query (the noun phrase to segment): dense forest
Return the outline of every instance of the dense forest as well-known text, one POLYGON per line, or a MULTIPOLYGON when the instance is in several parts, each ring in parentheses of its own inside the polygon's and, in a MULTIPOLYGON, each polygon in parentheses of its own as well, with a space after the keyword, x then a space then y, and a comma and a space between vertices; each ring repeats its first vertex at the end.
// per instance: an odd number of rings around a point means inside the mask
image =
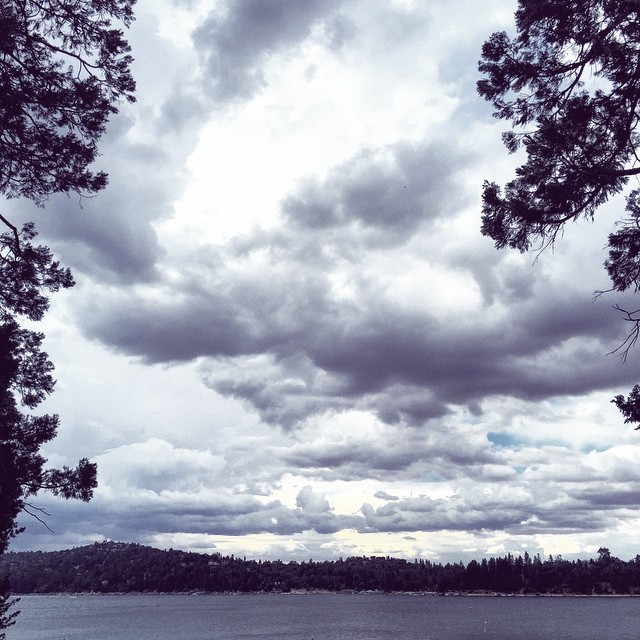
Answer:
POLYGON ((304 562, 259 561, 174 550, 161 550, 136 544, 102 542, 69 550, 50 552, 9 552, 0 561, 0 576, 10 572, 11 588, 14 593, 99 592, 288 592, 294 590, 364 591, 369 590, 453 593, 458 592, 482 592, 536 594, 640 594, 640 555, 627 562, 612 556, 607 548, 600 548, 597 559, 568 561, 559 557, 542 560, 539 555, 507 556, 444 565, 421 559, 412 561, 387 557, 352 557, 335 561, 304 562))

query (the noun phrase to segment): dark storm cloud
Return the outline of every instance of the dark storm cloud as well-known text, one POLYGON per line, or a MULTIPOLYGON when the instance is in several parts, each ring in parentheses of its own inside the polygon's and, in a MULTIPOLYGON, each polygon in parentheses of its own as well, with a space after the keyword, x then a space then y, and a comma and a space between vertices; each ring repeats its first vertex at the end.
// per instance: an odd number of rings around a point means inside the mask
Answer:
POLYGON ((389 302, 368 297, 362 307, 331 298, 328 278, 295 261, 289 264, 279 256, 266 264, 264 273, 238 276, 240 263, 229 256, 230 270, 218 259, 214 279, 197 283, 190 276, 179 285, 173 282, 166 296, 145 298, 117 292, 109 296, 108 307, 94 299, 86 310, 83 326, 92 336, 151 362, 176 362, 204 358, 215 359, 201 364, 205 381, 218 392, 248 401, 266 421, 291 426, 313 413, 350 408, 375 410, 385 422, 408 421, 415 424, 446 415, 449 405, 478 403, 490 395, 509 395, 530 400, 581 393, 631 382, 635 371, 604 355, 612 346, 617 318, 606 305, 592 304, 587 295, 537 291, 536 295, 500 311, 491 309, 459 325, 425 314, 399 309, 389 302))
POLYGON ((330 299, 327 281, 299 265, 280 266, 270 276, 236 280, 223 266, 215 281, 199 289, 187 283, 163 301, 119 294, 110 296, 107 308, 94 299, 85 316, 84 328, 93 336, 130 353, 144 356, 149 362, 177 362, 206 357, 215 359, 201 364, 205 382, 220 393, 248 401, 267 422, 290 426, 314 413, 351 408, 374 410, 388 424, 405 420, 415 424, 446 415, 451 404, 474 404, 491 395, 508 395, 531 400, 582 393, 631 382, 635 371, 604 355, 614 343, 609 339, 617 318, 604 305, 595 305, 577 295, 560 299, 553 294, 539 295, 512 306, 508 312, 483 316, 457 326, 423 314, 407 313, 384 301, 369 299, 362 309, 330 299))
POLYGON ((61 261, 78 275, 87 274, 99 281, 123 282, 149 281, 156 277, 156 263, 161 253, 156 233, 151 222, 169 216, 178 181, 175 176, 175 157, 163 151, 161 146, 136 143, 127 140, 127 135, 135 126, 134 121, 123 114, 113 119, 103 145, 104 153, 97 164, 96 170, 105 170, 109 175, 109 182, 106 189, 91 197, 55 195, 48 200, 44 209, 38 209, 26 201, 18 201, 12 205, 12 217, 35 221, 43 242, 50 244, 61 261), (121 162, 122 155, 128 159, 126 163, 121 162))
POLYGON ((288 463, 293 465, 303 474, 306 468, 312 470, 314 475, 322 477, 341 477, 345 479, 366 478, 374 474, 381 477, 405 471, 419 459, 411 447, 404 443, 398 443, 390 450, 380 448, 377 443, 357 443, 343 442, 334 444, 328 444, 321 448, 315 445, 295 447, 284 459, 288 463), (328 471, 326 475, 322 470, 328 471))
MULTIPOLYGON (((397 480, 410 478, 421 481, 430 475, 437 475, 440 480, 457 478, 462 473, 468 477, 483 479, 487 471, 486 465, 499 465, 502 461, 489 450, 488 442, 457 431, 456 426, 441 428, 435 426, 427 432, 401 427, 396 430, 389 428, 374 437, 354 437, 348 434, 343 438, 334 437, 330 439, 297 444, 279 452, 274 452, 285 464, 294 466, 300 474, 329 481, 338 479, 349 481, 371 478, 397 480)), ((505 466, 501 471, 503 477, 505 473, 512 475, 511 469, 505 466)))
POLYGON ((321 232, 327 230, 344 228, 355 225, 359 234, 358 240, 366 245, 382 246, 405 242, 423 223, 450 215, 460 207, 463 190, 458 187, 460 171, 465 169, 471 159, 468 153, 457 149, 451 143, 437 142, 425 144, 399 142, 384 148, 363 150, 352 159, 331 171, 324 181, 306 181, 298 191, 283 202, 283 211, 289 222, 300 228, 301 232, 321 232))
POLYGON ((327 316, 322 332, 309 337, 305 350, 315 367, 334 377, 343 398, 369 398, 369 406, 378 406, 380 415, 390 422, 409 417, 419 421, 445 413, 444 403, 466 404, 489 395, 508 394, 527 399, 584 392, 626 381, 633 372, 619 366, 615 359, 604 359, 606 348, 601 342, 572 345, 565 344, 576 335, 589 335, 587 328, 595 337, 599 328, 606 325, 606 315, 588 302, 581 306, 576 299, 571 311, 575 318, 573 332, 561 305, 557 310, 558 334, 554 333, 554 312, 542 320, 537 313, 537 305, 553 308, 550 300, 548 306, 539 299, 530 301, 520 309, 516 308, 500 321, 488 314, 486 325, 481 318, 471 326, 456 327, 425 317, 404 314, 386 305, 377 305, 370 301, 367 313, 341 317, 342 323, 333 323, 327 316))
POLYGON ((605 491, 599 490, 595 487, 591 487, 581 490, 575 492, 575 498, 589 504, 592 509, 607 510, 613 510, 622 508, 626 508, 636 510, 640 502, 640 482, 636 481, 632 486, 618 485, 605 491))
POLYGON ((469 487, 447 498, 435 499, 423 496, 395 500, 375 509, 369 504, 363 505, 362 510, 368 531, 435 531, 448 530, 471 531, 493 531, 500 530, 516 535, 534 535, 540 533, 575 533, 603 530, 613 525, 632 501, 628 492, 615 489, 610 490, 604 485, 591 485, 587 491, 576 490, 572 485, 557 484, 553 489, 516 481, 487 489, 469 487))
MULTIPOLYGON (((268 56, 294 48, 308 37, 315 25, 331 17, 331 13, 346 0, 307 0, 303 3, 296 0, 239 0, 225 3, 223 7, 216 7, 193 34, 193 42, 203 57, 206 70, 206 89, 216 101, 222 102, 250 98, 267 84, 263 67, 268 56)), ((329 44, 333 47, 340 46, 351 33, 345 22, 332 19, 328 21, 329 44)))
MULTIPOLYGON (((99 492, 90 504, 64 503, 45 496, 43 503, 55 514, 49 522, 60 535, 66 533, 66 522, 72 523, 73 534, 95 538, 98 533, 110 539, 139 541, 159 533, 225 535, 237 536, 264 533, 287 536, 308 531, 327 534, 363 526, 362 515, 341 515, 335 513, 326 499, 306 486, 298 494, 295 507, 291 508, 276 500, 265 503, 248 496, 222 495, 218 491, 216 496, 162 491, 161 493, 139 492, 131 489, 117 501, 105 497, 99 492)), ((29 523, 28 533, 20 538, 19 543, 29 545, 29 536, 37 536, 44 533, 29 523)))
MULTIPOLYGON (((311 327, 315 326, 318 332, 326 295, 326 282, 318 274, 302 269, 296 272, 293 265, 279 266, 272 264, 267 282, 247 264, 248 273, 242 273, 243 260, 212 248, 210 252, 203 249, 197 264, 178 281, 168 282, 166 288, 159 288, 149 299, 139 298, 133 293, 114 290, 108 294, 121 313, 117 323, 107 308, 96 314, 88 307, 85 319, 88 332, 106 343, 145 357, 148 362, 182 362, 208 355, 227 356, 267 354, 275 349, 281 359, 298 352, 297 345, 305 340, 311 327)), ((243 377, 241 368, 233 378, 240 392, 253 393, 260 388, 260 383, 243 377)))
POLYGON ((119 167, 110 172, 110 187, 94 199, 78 202, 78 198, 57 196, 49 201, 46 212, 38 220, 38 227, 46 238, 52 240, 63 261, 75 271, 87 274, 98 280, 125 282, 148 281, 156 278, 156 263, 161 253, 156 234, 151 225, 152 220, 169 216, 171 199, 170 186, 166 179, 173 170, 155 148, 138 146, 127 148, 131 164, 127 165, 126 174, 119 167))
MULTIPOLYGON (((634 372, 603 356, 622 339, 620 322, 603 299, 592 304, 591 292, 581 281, 557 284, 552 272, 516 263, 478 239, 471 243, 452 226, 471 196, 463 178, 475 161, 473 155, 444 140, 436 142, 402 142, 361 151, 322 178, 303 181, 282 202, 283 226, 246 235, 224 246, 202 246, 180 256, 182 263, 148 293, 139 288, 115 288, 89 301, 82 312, 82 327, 89 336, 153 363, 184 362, 200 359, 204 382, 221 394, 246 401, 267 422, 289 428, 313 414, 351 409, 374 411, 383 422, 418 425, 446 416, 455 404, 479 409, 484 397, 507 395, 529 400, 584 393, 631 382, 634 372), (409 310, 389 297, 383 271, 405 252, 417 263, 454 275, 478 288, 482 298, 474 311, 443 315, 429 301, 436 280, 423 287, 416 279, 411 295, 427 303, 409 310), (352 294, 336 295, 334 277, 346 272, 352 294), (382 275, 372 275, 372 263, 382 275)), ((164 154, 139 154, 140 173, 148 177, 144 191, 111 190, 116 219, 96 225, 70 225, 66 241, 94 232, 98 236, 86 245, 105 255, 85 268, 96 271, 110 259, 121 280, 151 278, 159 255, 149 221, 165 215, 170 193, 161 182, 172 164, 164 154), (135 197, 143 214, 134 221, 121 214, 135 197)), ((241 2, 224 18, 238 25, 251 18, 241 2)), ((452 289, 449 298, 462 300, 465 294, 452 289)), ((315 3, 306 18, 322 13, 315 3)))

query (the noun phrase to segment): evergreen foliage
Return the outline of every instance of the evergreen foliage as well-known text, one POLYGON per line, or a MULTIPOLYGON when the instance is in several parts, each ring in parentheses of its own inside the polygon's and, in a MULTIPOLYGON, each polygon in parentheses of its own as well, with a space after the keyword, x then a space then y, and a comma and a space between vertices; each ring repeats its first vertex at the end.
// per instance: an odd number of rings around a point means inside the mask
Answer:
MULTIPOLYGON (((119 100, 133 101, 134 82, 130 73, 131 55, 121 30, 112 26, 116 20, 127 27, 133 19, 133 0, 3 0, 0 4, 0 194, 6 198, 25 197, 40 205, 53 193, 75 193, 86 197, 105 187, 108 177, 102 172, 94 173, 90 166, 97 156, 97 143, 119 100)), ((31 243, 37 235, 32 222, 19 229, 0 211, 0 220, 8 230, 0 236, 0 555, 6 551, 9 539, 20 531, 15 521, 20 510, 39 518, 42 512, 27 501, 43 488, 65 498, 90 499, 96 483, 96 466, 83 458, 75 468, 45 469, 46 460, 39 453, 41 446, 55 436, 58 425, 57 415, 34 416, 23 413, 22 406, 32 411, 53 390, 52 363, 41 349, 43 334, 19 326, 22 320, 40 321, 49 305, 48 294, 74 285, 70 271, 55 261, 48 247, 31 243)), ((0 640, 6 637, 2 630, 13 624, 16 613, 8 613, 11 602, 5 577, 0 571, 0 640)))
MULTIPOLYGON (((0 629, 5 629, 15 624, 15 618, 19 615, 19 611, 15 610, 11 611, 9 610, 18 602, 18 598, 11 598, 9 586, 9 579, 6 575, 0 579, 0 629)), ((4 639, 6 635, 0 632, 0 638, 4 639)))
MULTIPOLYGON (((27 501, 40 490, 45 489, 66 498, 90 499, 96 484, 96 465, 83 458, 75 468, 64 467, 60 469, 45 468, 46 459, 39 453, 41 446, 55 437, 59 421, 56 415, 34 415, 23 413, 22 407, 33 410, 52 392, 55 382, 51 374, 54 367, 41 349, 44 334, 20 327, 16 318, 40 319, 48 306, 48 299, 42 291, 54 291, 72 286, 73 280, 69 271, 54 261, 47 247, 31 245, 35 232, 32 225, 26 225, 18 236, 19 251, 10 232, 0 235, 0 375, 0 555, 6 551, 10 538, 20 532, 16 519, 21 510, 40 518, 40 511, 27 501)), ((14 623, 15 613, 7 613, 11 603, 4 574, 0 571, 0 631, 14 623)))
MULTIPOLYGON (((495 107, 494 117, 510 122, 512 128, 502 136, 509 153, 523 150, 527 161, 516 169, 516 177, 503 188, 494 182, 484 181, 482 233, 494 240, 497 248, 511 247, 522 251, 541 249, 553 244, 566 223, 584 217, 592 219, 600 206, 625 189, 631 177, 640 175, 639 136, 637 129, 640 121, 640 3, 636 0, 519 0, 515 18, 517 35, 511 39, 505 32, 494 33, 483 45, 479 69, 483 76, 477 86, 479 94, 495 107)), ((609 257, 604 263, 615 291, 640 291, 640 190, 632 190, 627 196, 627 216, 608 237, 609 257)), ((640 310, 629 311, 618 307, 632 328, 626 340, 616 350, 625 358, 640 336, 640 310)), ((637 422, 640 415, 640 401, 633 391, 626 401, 619 395, 613 400, 624 413, 627 422, 637 422)))
POLYGON ((21 510, 28 510, 26 500, 40 489, 47 489, 59 496, 89 500, 96 483, 96 467, 85 459, 80 461, 76 469, 43 469, 46 461, 39 453, 40 447, 55 436, 58 425, 58 417, 54 415, 33 416, 21 412, 20 405, 34 410, 53 390, 55 382, 51 374, 54 367, 40 347, 45 335, 20 327, 17 318, 24 317, 30 320, 40 320, 50 303, 44 291, 51 292, 74 285, 70 271, 54 261, 47 247, 33 246, 31 242, 36 235, 33 225, 27 223, 18 236, 19 251, 10 232, 0 235, 0 321, 0 554, 6 550, 9 538, 19 531, 14 521, 21 510))
POLYGON ((335 561, 305 562, 258 561, 212 554, 192 553, 170 549, 164 551, 141 545, 112 542, 102 542, 65 551, 7 553, 1 562, 0 567, 10 568, 13 592, 21 593, 197 592, 288 592, 294 590, 362 591, 456 593, 479 592, 513 594, 640 594, 640 555, 628 562, 613 557, 607 548, 599 549, 598 559, 567 561, 560 557, 543 559, 538 555, 491 557, 476 561, 441 564, 422 559, 413 561, 388 557, 352 557, 335 561))
POLYGON ((95 193, 105 186, 107 177, 103 172, 93 173, 88 167, 97 156, 97 142, 104 132, 109 116, 117 111, 115 104, 122 98, 132 101, 135 84, 130 73, 131 55, 121 30, 111 27, 115 19, 129 25, 133 18, 132 7, 135 0, 102 0, 98 2, 82 0, 4 0, 0 6, 0 191, 8 197, 23 196, 38 202, 57 192, 95 193))
MULTIPOLYGON (((493 238, 497 247, 510 246, 524 251, 536 244, 543 245, 554 240, 566 222, 582 216, 592 217, 598 207, 624 188, 631 176, 640 174, 637 155, 640 90, 639 58, 640 44, 640 4, 635 1, 613 0, 520 0, 515 17, 518 36, 512 39, 504 32, 494 33, 484 45, 479 70, 486 76, 478 82, 478 92, 496 108, 494 116, 511 122, 513 129, 503 135, 509 153, 524 147, 528 160, 516 172, 516 178, 507 184, 504 195, 498 184, 486 182, 484 189, 483 233, 493 238)), ((610 270, 615 274, 619 268, 628 273, 629 267, 615 251, 610 258, 610 270)), ((623 289, 629 286, 627 278, 614 278, 614 285, 623 289)))

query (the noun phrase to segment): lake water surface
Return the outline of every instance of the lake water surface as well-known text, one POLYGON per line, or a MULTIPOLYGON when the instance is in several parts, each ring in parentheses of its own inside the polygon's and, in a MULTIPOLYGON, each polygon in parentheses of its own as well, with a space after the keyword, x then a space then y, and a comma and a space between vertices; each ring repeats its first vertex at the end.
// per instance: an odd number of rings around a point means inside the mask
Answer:
POLYGON ((400 594, 321 594, 178 595, 23 596, 18 606, 22 612, 17 624, 8 631, 7 640, 311 640, 490 640, 640 640, 640 598, 558 597, 447 597, 400 594))

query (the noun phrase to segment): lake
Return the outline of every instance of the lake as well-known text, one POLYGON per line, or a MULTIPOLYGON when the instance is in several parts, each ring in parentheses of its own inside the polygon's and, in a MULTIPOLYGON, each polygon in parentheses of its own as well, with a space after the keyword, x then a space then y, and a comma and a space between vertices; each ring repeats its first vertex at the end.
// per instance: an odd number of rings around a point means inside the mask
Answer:
POLYGON ((640 598, 608 597, 446 597, 403 594, 318 594, 177 595, 22 596, 18 608, 22 611, 17 624, 7 632, 7 640, 312 640, 490 640, 638 640, 640 636, 640 598))

